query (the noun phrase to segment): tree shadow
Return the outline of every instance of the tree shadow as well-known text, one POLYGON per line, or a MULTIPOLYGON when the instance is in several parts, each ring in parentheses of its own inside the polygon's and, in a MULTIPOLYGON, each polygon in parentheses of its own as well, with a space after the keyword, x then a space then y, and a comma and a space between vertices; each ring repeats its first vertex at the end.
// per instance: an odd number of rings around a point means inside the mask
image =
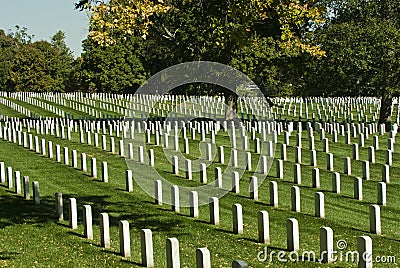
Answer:
POLYGON ((243 239, 247 241, 253 242, 256 243, 263 244, 257 240, 257 239, 245 237, 243 239))
POLYGON ((82 234, 75 232, 72 230, 71 230, 66 233, 76 236, 80 238, 84 238, 86 237, 82 234))
POLYGON ((9 260, 18 255, 22 254, 23 253, 17 252, 1 251, 0 252, 0 260, 9 260))
POLYGON ((40 205, 35 205, 33 200, 25 200, 22 196, 11 194, 4 194, 0 196, 0 229, 4 228, 8 226, 22 224, 39 224, 48 222, 52 222, 56 220, 55 216, 56 216, 54 207, 55 205, 54 201, 46 197, 41 197, 40 201, 40 205))
POLYGON ((219 228, 216 228, 215 230, 220 232, 234 235, 238 235, 236 234, 232 231, 219 228))
MULTIPOLYGON (((134 265, 143 267, 144 266, 140 263, 133 261, 123 258, 122 260, 121 258, 121 262, 129 264, 134 264, 134 265)), ((118 255, 120 256, 119 253, 118 255)))
POLYGON ((174 213, 164 215, 161 213, 154 212, 154 203, 133 199, 125 199, 116 201, 108 195, 75 195, 63 194, 63 210, 64 221, 59 221, 58 220, 55 207, 55 198, 52 196, 41 196, 40 201, 40 205, 35 205, 33 200, 25 200, 23 196, 5 193, 0 196, 0 229, 13 225, 28 224, 35 224, 39 227, 43 227, 46 223, 51 222, 69 228, 68 224, 64 222, 69 220, 69 198, 74 197, 77 203, 78 224, 83 223, 83 205, 90 205, 92 212, 92 219, 93 225, 100 225, 100 213, 105 212, 109 214, 109 220, 110 226, 119 226, 120 220, 128 220, 131 227, 138 229, 150 229, 153 231, 174 231, 177 225, 181 224, 182 220, 177 215, 173 218, 174 213), (135 211, 131 210, 135 207, 135 211), (116 217, 111 215, 118 215, 116 217))

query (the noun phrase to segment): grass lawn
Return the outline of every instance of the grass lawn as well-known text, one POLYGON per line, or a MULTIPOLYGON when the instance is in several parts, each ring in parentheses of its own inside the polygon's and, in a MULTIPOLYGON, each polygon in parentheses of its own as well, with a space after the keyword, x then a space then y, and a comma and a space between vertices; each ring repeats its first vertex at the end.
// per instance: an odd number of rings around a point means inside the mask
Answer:
MULTIPOLYGON (((365 142, 365 147, 360 148, 360 161, 352 160, 352 175, 344 175, 343 170, 343 158, 352 155, 351 145, 346 145, 344 137, 339 135, 337 143, 332 143, 332 136, 328 134, 330 152, 334 153, 334 171, 341 173, 341 194, 332 193, 332 171, 326 171, 326 158, 318 133, 314 132, 318 168, 320 168, 321 189, 312 188, 312 168, 309 159, 307 132, 303 129, 302 144, 301 186, 301 213, 291 211, 291 191, 294 175, 296 131, 292 133, 287 150, 288 161, 284 161, 284 179, 277 179, 275 160, 267 177, 259 189, 259 201, 249 199, 249 182, 252 172, 246 171, 240 180, 240 194, 229 193, 220 200, 220 225, 216 226, 209 224, 209 206, 200 206, 198 219, 190 218, 189 208, 181 208, 179 213, 173 212, 170 205, 158 205, 135 183, 133 193, 125 192, 125 172, 127 166, 124 158, 95 146, 79 143, 79 132, 73 132, 70 140, 35 133, 35 128, 31 128, 31 133, 52 142, 69 149, 70 155, 72 150, 86 153, 88 158, 88 172, 81 172, 79 160, 76 169, 11 142, 0 139, 0 161, 21 172, 21 176, 29 176, 30 181, 39 181, 41 201, 40 205, 34 205, 33 200, 24 200, 22 195, 16 195, 13 189, 7 189, 7 183, 0 184, 0 265, 11 267, 141 267, 140 229, 152 229, 155 267, 166 267, 166 238, 175 237, 179 239, 181 267, 195 267, 196 248, 206 247, 210 250, 212 267, 230 267, 233 260, 238 259, 244 260, 252 267, 358 267, 355 262, 338 261, 332 264, 323 264, 307 260, 283 263, 275 257, 271 263, 258 261, 257 256, 260 251, 264 251, 265 245, 257 242, 257 213, 262 210, 269 211, 271 243, 268 247, 268 253, 286 250, 286 219, 295 218, 299 221, 300 239, 300 255, 305 251, 315 251, 319 259, 319 229, 323 226, 331 227, 334 231, 335 249, 337 240, 346 240, 348 246, 342 253, 357 250, 357 236, 368 235, 373 239, 373 256, 396 256, 397 263, 374 263, 374 267, 395 267, 400 265, 400 181, 399 144, 394 145, 393 164, 390 169, 391 181, 387 186, 387 206, 381 208, 382 236, 369 233, 369 206, 377 203, 377 183, 381 181, 381 170, 385 160, 384 151, 387 147, 388 133, 379 137, 380 149, 376 153, 377 162, 371 165, 371 179, 363 182, 363 201, 353 199, 353 179, 362 175, 361 161, 368 159, 367 147, 372 145, 372 134, 365 142), (132 257, 123 259, 119 254, 118 225, 120 220, 128 220, 130 224, 132 257), (100 245, 99 216, 100 212, 108 212, 110 217, 111 249, 103 249, 100 245), (232 206, 235 202, 243 205, 244 231, 242 235, 232 234, 232 206), (85 239, 83 235, 83 207, 87 204, 92 205, 94 240, 85 239), (76 197, 78 206, 78 229, 70 230, 68 223, 68 201, 69 197, 76 197), (326 217, 322 219, 314 216, 314 194, 318 191, 324 192, 326 217), (65 220, 59 222, 56 218, 54 195, 57 191, 63 194, 65 220), (278 181, 279 207, 275 208, 269 205, 269 181, 278 181), (108 163, 110 179, 108 183, 101 182, 100 164, 104 161, 108 163), (90 157, 96 157, 99 178, 91 178, 90 157)), ((161 146, 154 146, 154 136, 146 149, 154 148, 157 171, 170 182, 182 186, 201 186, 199 173, 194 173, 192 181, 186 181, 184 171, 175 176, 171 173, 172 167, 161 146)), ((225 146, 225 160, 230 158, 229 138, 226 132, 220 132, 216 137, 216 144, 225 146)), ((190 146, 190 158, 195 159, 199 157, 199 134, 193 142, 188 131, 190 146)), ((25 106, 36 113, 51 116, 50 112, 13 99, 15 103, 25 106)), ((226 165, 212 163, 207 170, 208 181, 214 180, 214 167, 220 167, 225 171, 226 165)), ((0 104, 0 114, 16 117, 24 117, 11 109, 0 104)), ((279 135, 274 156, 279 159, 283 135, 279 135)), ((259 159, 259 155, 252 153, 253 168, 259 159)), ((144 170, 134 172, 133 176, 145 175, 144 170)), ((254 144, 249 138, 250 149, 253 153, 254 144)), ((115 137, 117 153, 119 138, 115 137)), ((359 138, 352 138, 352 143, 357 143, 359 138)), ((107 149, 111 138, 107 135, 107 149)), ((75 116, 82 116, 82 112, 77 111, 75 116)), ((75 110, 69 109, 68 113, 73 114, 75 110)), ((287 116, 288 121, 296 117, 287 116)), ((183 150, 183 139, 179 147, 183 150)), ((135 139, 142 138, 138 134, 135 139)))

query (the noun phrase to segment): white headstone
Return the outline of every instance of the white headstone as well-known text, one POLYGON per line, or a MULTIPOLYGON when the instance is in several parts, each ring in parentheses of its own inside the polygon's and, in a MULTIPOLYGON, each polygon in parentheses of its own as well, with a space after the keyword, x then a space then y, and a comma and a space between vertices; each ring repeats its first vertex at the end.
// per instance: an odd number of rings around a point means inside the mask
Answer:
POLYGON ((236 234, 243 234, 243 222, 242 205, 240 204, 235 204, 233 205, 232 206, 233 224, 233 233, 236 234))
POLYGON ((382 182, 389 183, 390 181, 390 169, 389 165, 382 165, 382 182))
POLYGON ((362 161, 362 178, 366 180, 369 180, 370 178, 370 165, 368 161, 362 161))
POLYGON ((89 205, 84 205, 83 216, 84 234, 85 238, 92 240, 93 238, 92 218, 92 213, 91 206, 89 205))
POLYGON ((359 145, 355 143, 353 144, 352 145, 352 156, 353 160, 359 160, 359 148, 358 150, 359 145))
POLYGON ((377 197, 378 201, 377 204, 382 206, 386 206, 386 183, 384 182, 379 182, 377 185, 377 193, 378 191, 377 197))
POLYGON ((14 174, 15 194, 21 194, 21 184, 20 171, 15 171, 14 174))
POLYGON ((302 149, 300 147, 296 147, 295 152, 295 162, 297 163, 301 163, 302 161, 302 149))
POLYGON ((91 175, 93 178, 97 178, 97 169, 96 158, 91 158, 91 175))
POLYGON ((314 150, 310 150, 310 166, 316 167, 317 165, 316 151, 314 150))
POLYGON ((312 187, 314 188, 318 188, 316 189, 320 188, 320 173, 319 168, 313 168, 312 173, 312 187))
POLYGON ((160 205, 164 204, 163 203, 163 199, 162 186, 162 181, 160 180, 155 180, 154 182, 155 204, 160 205))
POLYGON ((258 178, 255 176, 251 176, 250 179, 250 198, 254 200, 258 200, 258 178))
POLYGON ((292 186, 291 189, 291 210, 295 212, 300 212, 300 188, 297 186, 292 186))
POLYGON ((185 167, 186 179, 188 180, 192 180, 192 163, 190 159, 185 159, 185 167))
POLYGON ((77 215, 77 208, 76 199, 74 198, 69 198, 69 224, 71 229, 77 229, 78 226, 77 221, 78 220, 77 215))
POLYGON ((219 199, 216 197, 210 197, 209 209, 210 211, 210 223, 214 225, 219 225, 219 199))
POLYGON ((153 248, 152 233, 150 229, 141 229, 140 235, 141 237, 141 252, 142 266, 151 268, 154 267, 153 248))
POLYGON ((341 177, 339 172, 333 172, 332 175, 332 191, 335 193, 339 194, 341 190, 341 177))
POLYGON ((108 173, 108 163, 106 162, 102 162, 102 180, 103 182, 108 183, 109 178, 108 173))
POLYGON ((333 155, 332 153, 328 153, 326 154, 327 170, 332 171, 333 171, 334 167, 333 162, 333 155))
POLYGON ((325 208, 324 193, 322 192, 316 192, 315 195, 315 215, 316 217, 325 218, 325 208))
POLYGON ((271 181, 269 187, 270 185, 270 205, 274 207, 278 207, 278 186, 276 181, 271 181))
POLYGON ((277 159, 276 162, 276 169, 277 175, 276 175, 278 179, 283 179, 283 160, 277 159))
POLYGON ((351 175, 351 161, 350 157, 345 157, 344 160, 344 174, 351 175))
POLYGON ((240 177, 239 172, 235 171, 232 174, 232 192, 237 193, 241 192, 240 191, 240 183, 239 185, 240 177))
POLYGON ((381 222, 380 209, 379 205, 371 205, 370 208, 370 231, 371 233, 380 235, 381 233, 381 222))
POLYGON ((199 216, 198 199, 198 193, 195 191, 190 191, 189 194, 189 198, 190 212, 190 216, 194 218, 198 218, 199 216))
POLYGON ((64 220, 63 211, 63 202, 62 193, 58 192, 56 193, 55 194, 56 208, 56 212, 58 221, 62 221, 64 220))
POLYGON ((269 220, 269 215, 267 211, 259 211, 258 214, 258 242, 265 244, 270 244, 270 239, 269 220))
POLYGON ((208 250, 209 249, 205 247, 203 248, 197 248, 196 251, 196 268, 211 268, 210 251, 208 250))
POLYGON ((167 268, 180 268, 180 261, 179 246, 179 242, 177 238, 167 238, 166 243, 167 264, 167 268))
POLYGON ((180 206, 179 191, 179 187, 176 185, 172 185, 171 188, 171 202, 172 210, 175 212, 179 212, 180 210, 180 206))
POLYGON ((334 261, 334 245, 333 230, 329 227, 321 227, 320 230, 320 247, 321 261, 324 263, 329 263, 334 261))
POLYGON ((33 197, 35 205, 39 205, 40 203, 40 199, 39 182, 37 181, 33 181, 32 183, 33 193, 33 197))
POLYGON ((363 187, 362 189, 363 182, 362 178, 354 178, 354 198, 358 200, 362 200, 363 198, 363 187))
POLYGON ((109 222, 109 217, 107 213, 100 213, 100 243, 102 247, 106 248, 110 248, 110 241, 109 222))
POLYGON ((29 200, 30 198, 29 183, 29 178, 28 176, 24 176, 23 178, 24 190, 24 198, 25 200, 29 200))
POLYGON ((126 257, 124 258, 129 257, 131 256, 130 241, 130 237, 129 222, 126 220, 121 220, 119 223, 119 234, 120 252, 121 256, 126 257))
POLYGON ((297 184, 301 184, 301 165, 299 164, 295 164, 294 167, 294 183, 297 184))
POLYGON ((357 238, 357 249, 359 258, 358 263, 358 267, 361 268, 371 268, 373 267, 372 248, 372 239, 368 236, 361 236, 357 238))
POLYGON ((297 251, 300 249, 299 246, 299 228, 297 219, 293 218, 289 218, 286 222, 287 238, 287 248, 289 252, 297 251))

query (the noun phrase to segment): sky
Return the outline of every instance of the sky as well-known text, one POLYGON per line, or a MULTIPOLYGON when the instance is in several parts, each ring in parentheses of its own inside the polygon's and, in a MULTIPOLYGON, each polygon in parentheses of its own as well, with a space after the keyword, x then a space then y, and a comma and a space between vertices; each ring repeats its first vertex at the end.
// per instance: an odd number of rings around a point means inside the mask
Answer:
POLYGON ((10 30, 14 33, 16 24, 21 27, 26 27, 29 35, 34 35, 33 41, 45 40, 50 42, 50 38, 59 30, 64 32, 66 36, 65 41, 67 45, 73 52, 76 58, 82 53, 82 41, 86 38, 88 31, 88 18, 86 13, 74 9, 74 3, 79 0, 1 0, 0 11, 0 29, 3 29, 7 34, 10 30))

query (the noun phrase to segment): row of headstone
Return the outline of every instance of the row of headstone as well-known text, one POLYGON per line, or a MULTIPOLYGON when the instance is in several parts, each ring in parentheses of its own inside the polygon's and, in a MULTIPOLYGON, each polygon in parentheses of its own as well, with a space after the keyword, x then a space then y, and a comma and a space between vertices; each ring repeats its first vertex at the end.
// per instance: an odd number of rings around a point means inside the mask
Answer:
MULTIPOLYGON (((243 234, 243 218, 242 207, 239 203, 232 206, 232 213, 233 233, 238 234, 243 234)), ((264 237, 263 241, 269 241, 269 236, 268 213, 264 211, 259 213, 259 237, 264 237)), ((374 233, 380 234, 380 209, 378 205, 371 206, 370 217, 371 232, 374 233)), ((321 218, 325 218, 325 196, 323 192, 316 192, 314 197, 315 211, 315 216, 321 218)), ((210 223, 214 225, 219 225, 219 199, 211 196, 209 205, 210 217, 210 223)), ((291 191, 291 211, 300 212, 300 188, 297 186, 292 186, 291 191)), ((199 216, 198 195, 196 191, 191 191, 189 196, 190 212, 190 216, 196 218, 199 216)), ((276 181, 270 181, 270 205, 273 207, 278 207, 278 190, 276 181)), ((172 210, 179 213, 179 187, 175 185, 171 187, 172 210)), ((386 205, 386 183, 378 183, 378 204, 384 206, 386 205)), ((155 183, 155 203, 162 206, 162 192, 161 181, 157 180, 155 183)), ((362 199, 362 184, 359 179, 355 180, 354 189, 354 194, 356 199, 362 199)), ((334 174, 333 179, 333 192, 340 193, 340 183, 336 182, 337 174, 334 174)))
MULTIPOLYGON (((154 267, 153 244, 152 231, 149 229, 141 229, 140 233, 141 245, 141 264, 145 267, 154 267)), ((127 258, 131 257, 130 229, 128 220, 121 220, 119 223, 119 251, 121 256, 127 258)), ((166 251, 167 267, 172 268, 180 267, 179 241, 175 238, 167 238, 166 245, 166 251)), ((102 212, 100 215, 99 229, 100 227, 100 245, 104 248, 111 248, 110 225, 108 213, 102 212)), ((84 236, 86 239, 93 240, 93 219, 92 210, 90 205, 83 205, 83 216, 84 236)), ((211 256, 207 247, 196 249, 196 267, 203 268, 211 268, 211 256)), ((78 229, 78 210, 76 200, 76 198, 69 198, 69 225, 71 229, 78 229)), ((56 211, 58 220, 60 221, 64 220, 63 210, 63 202, 62 193, 55 193, 56 203, 56 211)), ((239 261, 234 261, 233 267, 247 267, 245 266, 236 266, 239 264, 243 265, 246 263, 239 261)))
MULTIPOLYGON (((76 99, 80 99, 80 101, 86 102, 86 99, 91 105, 95 105, 92 107, 96 107, 97 106, 92 103, 94 101, 92 100, 83 98, 81 95, 78 95, 74 96, 74 94, 70 94, 69 96, 64 95, 65 98, 72 99, 79 97, 76 99)), ((117 97, 110 98, 107 100, 114 100, 118 99, 118 100, 120 103, 121 106, 122 104, 121 96, 117 96, 117 97)), ((254 99, 243 99, 244 100, 248 102, 249 100, 250 102, 248 105, 248 106, 252 106, 252 104, 257 103, 259 102, 254 102, 254 99)), ((205 101, 204 100, 203 104, 209 104, 210 102, 213 103, 213 97, 212 99, 211 97, 209 102, 205 101)), ((34 97, 38 98, 42 96, 43 95, 35 95, 34 97)), ((218 98, 218 103, 222 103, 224 102, 219 99, 218 98)), ((129 103, 131 101, 128 96, 128 101, 125 103, 129 103)), ((140 95, 138 99, 144 99, 146 98, 142 98, 140 95)), ((91 95, 87 95, 88 98, 91 98, 91 95)), ((19 96, 14 94, 10 96, 19 96)), ((241 100, 240 104, 242 104, 242 99, 240 99, 241 100)), ((321 102, 319 99, 317 102, 321 102)), ((58 103, 63 103, 59 101, 58 101, 58 103)), ((246 110, 248 110, 246 104, 246 110)), ((182 96, 179 96, 179 100, 181 97, 182 96)), ((364 112, 361 112, 361 116, 363 113, 364 112)), ((56 98, 52 97, 54 98, 52 99, 58 99, 56 98)), ((150 103, 147 100, 148 104, 150 103)), ((203 107, 201 104, 200 107, 203 107)), ((252 107, 251 110, 254 110, 252 107)), ((206 105, 204 106, 208 106, 210 105, 206 105)), ((27 94, 26 94, 24 95, 29 95, 27 94)), ((181 106, 179 105, 178 105, 176 106, 181 106)), ((243 105, 239 106, 242 107, 242 106, 243 105)), ((284 108, 281 109, 284 110, 284 108)), ((244 112, 243 109, 242 112, 244 112)), ((286 105, 286 100, 285 103, 286 105)))
MULTIPOLYGON (((21 176, 20 171, 13 171, 12 167, 5 167, 5 162, 0 162, 0 183, 3 183, 7 182, 7 188, 11 190, 14 188, 14 193, 18 195, 23 194, 25 200, 29 200, 31 196, 30 193, 29 180, 29 176, 23 176, 21 184, 21 176)), ((38 205, 40 204, 40 200, 39 181, 33 181, 32 183, 33 199, 35 204, 38 205)))
MULTIPOLYGON (((23 142, 20 140, 18 144, 19 145, 34 151, 50 158, 54 158, 53 144, 51 140, 47 142, 45 139, 41 139, 41 141, 39 144, 39 137, 31 134, 26 135, 27 133, 23 131, 23 142)), ((70 165, 74 168, 78 168, 78 154, 76 150, 72 150, 71 155, 71 164, 70 161, 69 147, 63 147, 63 155, 64 161, 62 162, 66 165, 70 165)), ((109 178, 108 171, 108 162, 102 162, 101 168, 102 182, 108 182, 109 178)), ((87 157, 86 153, 81 153, 80 158, 81 165, 81 169, 83 172, 87 172, 87 157)), ((97 163, 96 158, 91 158, 91 175, 93 178, 97 178, 97 163)), ((61 146, 57 144, 55 147, 55 161, 61 163, 62 159, 61 154, 61 146)), ((11 137, 8 137, 9 142, 13 140, 11 137)), ((22 135, 18 135, 19 139, 22 135)), ((13 137, 17 137, 14 134, 13 137)), ((3 136, 3 139, 7 137, 3 136)), ((14 142, 16 142, 15 138, 14 142)))

